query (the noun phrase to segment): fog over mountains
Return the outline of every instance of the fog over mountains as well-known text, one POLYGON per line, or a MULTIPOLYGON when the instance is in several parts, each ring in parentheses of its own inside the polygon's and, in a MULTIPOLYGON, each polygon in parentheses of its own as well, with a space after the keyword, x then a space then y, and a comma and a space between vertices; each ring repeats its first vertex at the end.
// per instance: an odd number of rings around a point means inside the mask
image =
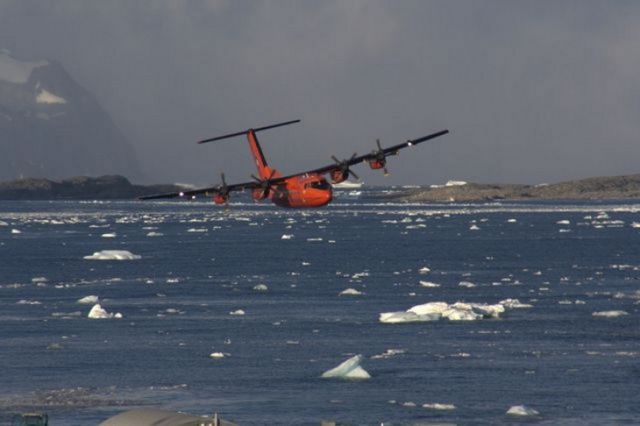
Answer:
POLYGON ((131 144, 92 94, 77 83, 65 70, 62 65, 53 60, 24 61, 14 58, 7 50, 0 50, 0 179, 13 179, 21 177, 43 177, 56 179, 80 175, 123 174, 136 179, 141 177, 140 168, 131 144))

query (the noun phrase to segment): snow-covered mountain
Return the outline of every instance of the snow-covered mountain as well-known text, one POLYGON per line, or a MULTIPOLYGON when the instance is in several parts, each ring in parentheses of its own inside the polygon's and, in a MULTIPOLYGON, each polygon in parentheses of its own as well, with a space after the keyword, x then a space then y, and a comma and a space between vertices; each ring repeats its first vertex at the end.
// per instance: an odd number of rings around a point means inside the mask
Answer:
POLYGON ((78 85, 58 62, 47 60, 28 62, 17 60, 5 50, 0 50, 0 179, 14 179, 22 176, 31 177, 61 178, 80 175, 122 174, 135 178, 140 178, 140 169, 130 143, 90 92, 78 85))

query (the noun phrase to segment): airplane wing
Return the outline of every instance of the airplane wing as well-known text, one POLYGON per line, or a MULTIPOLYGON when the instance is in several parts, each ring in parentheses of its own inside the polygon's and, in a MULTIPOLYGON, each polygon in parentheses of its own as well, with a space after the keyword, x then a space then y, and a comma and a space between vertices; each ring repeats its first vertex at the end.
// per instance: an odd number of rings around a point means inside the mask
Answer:
POLYGON ((158 194, 140 197, 137 199, 144 200, 172 198, 190 198, 194 196, 205 194, 223 194, 235 191, 242 191, 246 189, 250 189, 259 188, 261 185, 257 182, 246 182, 242 183, 229 185, 220 185, 178 192, 158 194))
POLYGON ((388 156, 397 155, 401 149, 414 146, 448 133, 450 131, 445 129, 422 137, 411 140, 383 149, 378 144, 378 149, 370 153, 358 156, 354 154, 350 159, 340 161, 334 158, 335 162, 331 164, 315 169, 286 176, 279 178, 273 180, 273 184, 280 180, 285 180, 289 178, 306 174, 323 174, 347 168, 353 165, 359 164, 365 161, 383 160, 388 156))

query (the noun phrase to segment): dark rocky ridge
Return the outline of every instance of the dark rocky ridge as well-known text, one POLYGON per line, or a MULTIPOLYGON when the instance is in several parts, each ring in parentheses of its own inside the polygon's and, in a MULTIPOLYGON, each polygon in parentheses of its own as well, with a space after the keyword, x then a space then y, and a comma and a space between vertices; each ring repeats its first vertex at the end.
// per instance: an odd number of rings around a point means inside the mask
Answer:
POLYGON ((640 198, 640 174, 609 177, 596 177, 579 180, 575 180, 552 184, 535 185, 513 184, 486 184, 470 183, 460 186, 449 186, 434 188, 423 187, 388 196, 396 201, 415 202, 454 202, 483 201, 504 199, 515 200, 530 199, 553 200, 613 199, 627 199, 640 198))
POLYGON ((177 192, 184 189, 184 187, 170 184, 151 185, 145 186, 132 184, 126 177, 115 175, 108 175, 95 178, 89 177, 76 177, 60 181, 38 178, 29 178, 10 181, 0 182, 0 200, 41 200, 64 199, 134 199, 141 196, 169 192, 177 192))

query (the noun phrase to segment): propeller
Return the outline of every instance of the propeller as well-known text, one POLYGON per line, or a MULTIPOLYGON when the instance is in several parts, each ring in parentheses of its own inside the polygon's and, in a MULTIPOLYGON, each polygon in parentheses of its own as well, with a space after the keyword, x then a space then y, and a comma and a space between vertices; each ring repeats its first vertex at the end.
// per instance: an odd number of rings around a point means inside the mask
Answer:
POLYGON ((223 197, 225 202, 225 206, 228 206, 228 202, 229 196, 230 191, 225 179, 225 174, 221 172, 221 185, 218 186, 218 194, 222 197, 223 197))
POLYGON ((352 174, 358 181, 360 179, 359 176, 350 169, 350 162, 357 157, 357 153, 354 153, 349 160, 346 159, 341 161, 333 155, 331 157, 339 168, 345 180, 352 174))
POLYGON ((275 174, 277 170, 272 170, 268 178, 264 179, 261 179, 252 174, 251 177, 259 184, 262 189, 262 197, 266 199, 272 190, 276 195, 280 195, 280 192, 272 185, 271 181, 275 174))

